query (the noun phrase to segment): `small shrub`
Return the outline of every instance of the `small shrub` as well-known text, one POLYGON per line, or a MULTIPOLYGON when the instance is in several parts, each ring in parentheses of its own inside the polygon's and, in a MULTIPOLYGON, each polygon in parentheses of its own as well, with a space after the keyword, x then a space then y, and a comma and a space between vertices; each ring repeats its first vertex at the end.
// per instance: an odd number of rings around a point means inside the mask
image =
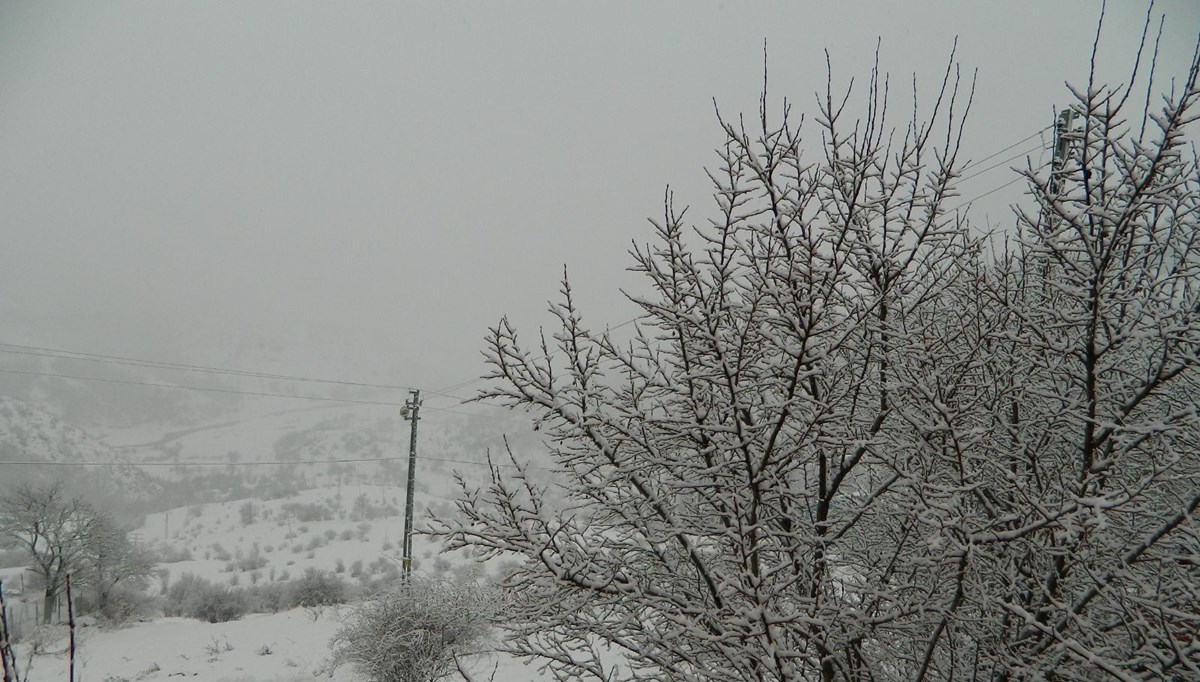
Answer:
POLYGON ((175 563, 193 560, 193 555, 190 549, 186 548, 178 548, 168 545, 158 545, 152 549, 159 563, 175 563))
POLYGON ((193 618, 211 623, 226 622, 240 619, 247 611, 244 595, 238 591, 214 585, 212 590, 205 592, 202 599, 196 604, 189 615, 193 618))
POLYGON ((156 600, 145 591, 144 584, 118 585, 109 590, 101 603, 95 603, 95 597, 90 590, 80 590, 80 596, 75 598, 75 609, 77 614, 84 613, 93 615, 99 620, 109 624, 122 624, 134 619, 149 616, 157 609, 156 600))
POLYGON ((211 658, 208 660, 213 660, 224 652, 232 651, 233 647, 227 639, 221 644, 214 635, 209 644, 204 647, 204 652, 211 658))
POLYGON ((189 573, 185 573, 168 588, 163 609, 165 615, 187 617, 214 623, 239 619, 247 610, 245 595, 222 585, 218 585, 189 573))
POLYGON ((253 502, 254 501, 246 501, 239 509, 240 518, 243 526, 247 526, 252 524, 255 522, 257 515, 257 510, 253 502))
POLYGON ((348 591, 346 583, 338 576, 328 571, 319 570, 310 567, 306 570, 304 575, 289 585, 289 606, 294 607, 308 607, 327 606, 345 603, 348 591))
POLYGON ((287 585, 283 583, 263 583, 246 589, 246 597, 248 608, 254 612, 265 613, 275 613, 289 608, 287 601, 287 585))
POLYGON ((214 560, 226 562, 232 560, 232 555, 226 550, 223 547, 220 543, 212 543, 212 556, 214 560))
POLYGON ((268 564, 267 558, 263 557, 257 547, 254 547, 249 554, 244 557, 239 557, 236 563, 237 569, 241 571, 253 571, 260 569, 268 564))
POLYGON ((414 577, 410 582, 398 585, 354 607, 333 639, 333 666, 349 663, 364 677, 375 682, 404 682, 441 679, 456 670, 456 658, 481 651, 491 632, 491 624, 499 612, 496 592, 478 585, 460 586, 441 580, 414 577))

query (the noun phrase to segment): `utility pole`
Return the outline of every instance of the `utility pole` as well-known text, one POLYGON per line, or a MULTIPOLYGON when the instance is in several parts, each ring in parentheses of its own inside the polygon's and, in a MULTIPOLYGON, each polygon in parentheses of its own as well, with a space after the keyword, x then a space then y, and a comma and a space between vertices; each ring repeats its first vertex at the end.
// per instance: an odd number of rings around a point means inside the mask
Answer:
POLYGON ((410 431, 410 449, 408 470, 404 530, 402 545, 402 564, 404 580, 407 582, 411 573, 412 561, 412 537, 417 443, 417 430, 420 404, 419 395, 419 389, 412 389, 410 393, 410 398, 401 410, 401 416, 409 420, 411 424, 410 431))
MULTIPOLYGON (((1057 196, 1062 190, 1066 174, 1066 165, 1071 148, 1074 110, 1068 106, 1059 112, 1055 125, 1053 153, 1051 164, 1051 170, 1047 187, 1048 191, 1046 199, 1057 196)), ((1039 229, 1050 235, 1057 226, 1058 221, 1053 211, 1043 205, 1039 220, 1039 229)), ((1044 296, 1048 291, 1048 282, 1050 275, 1050 260, 1048 256, 1043 256, 1040 263, 1042 292, 1044 296)))
POLYGON ((1074 114, 1074 110, 1068 106, 1060 112, 1055 127, 1055 140, 1049 188, 1051 194, 1056 194, 1062 189, 1064 171, 1070 146, 1070 140, 1074 114))

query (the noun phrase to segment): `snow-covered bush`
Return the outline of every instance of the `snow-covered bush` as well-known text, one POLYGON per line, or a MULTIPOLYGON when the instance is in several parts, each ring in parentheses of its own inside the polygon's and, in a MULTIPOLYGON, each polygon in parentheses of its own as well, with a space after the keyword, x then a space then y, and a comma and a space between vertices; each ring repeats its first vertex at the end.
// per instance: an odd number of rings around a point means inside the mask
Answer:
POLYGON ((347 583, 339 576, 331 572, 308 567, 302 576, 292 582, 288 586, 288 599, 289 607, 309 607, 334 605, 343 603, 347 600, 348 592, 347 583))
POLYGON ((157 599, 147 594, 141 586, 120 586, 113 587, 106 595, 101 604, 90 591, 82 591, 75 603, 77 613, 93 615, 109 623, 123 623, 143 617, 152 616, 157 610, 157 599))
POLYGON ((289 587, 288 583, 272 582, 263 582, 244 588, 248 610, 258 613, 274 613, 291 608, 289 593, 289 587))
POLYGON ((332 643, 334 665, 350 664, 370 682, 430 682, 446 677, 458 670, 464 656, 482 652, 488 643, 499 603, 494 589, 478 585, 456 585, 448 581, 425 577, 413 577, 354 606, 346 616, 332 643))
POLYGON ((248 611, 245 592, 216 584, 190 573, 185 573, 170 585, 164 598, 163 615, 172 616, 180 616, 202 620, 212 623, 239 619, 248 611))

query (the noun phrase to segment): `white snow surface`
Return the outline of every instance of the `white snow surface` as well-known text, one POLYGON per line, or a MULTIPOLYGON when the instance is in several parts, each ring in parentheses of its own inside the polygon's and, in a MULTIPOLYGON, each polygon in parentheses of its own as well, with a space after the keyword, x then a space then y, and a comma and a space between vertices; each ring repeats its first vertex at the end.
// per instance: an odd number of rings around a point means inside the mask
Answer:
MULTIPOLYGON (((330 671, 328 642, 338 628, 344 609, 328 609, 316 616, 302 608, 275 614, 250 614, 237 621, 212 624, 181 618, 165 618, 114 629, 83 627, 77 630, 80 644, 76 664, 77 680, 100 682, 151 682, 182 679, 209 682, 294 682, 317 679, 350 682, 362 679, 347 665, 330 671)), ((532 682, 543 679, 535 668, 502 653, 476 656, 469 663, 474 675, 487 679, 496 665, 495 682, 532 682)), ((30 680, 63 680, 67 678, 66 628, 59 628, 59 636, 47 653, 33 657, 30 680)), ((26 645, 17 645, 22 672, 28 659, 26 645)))

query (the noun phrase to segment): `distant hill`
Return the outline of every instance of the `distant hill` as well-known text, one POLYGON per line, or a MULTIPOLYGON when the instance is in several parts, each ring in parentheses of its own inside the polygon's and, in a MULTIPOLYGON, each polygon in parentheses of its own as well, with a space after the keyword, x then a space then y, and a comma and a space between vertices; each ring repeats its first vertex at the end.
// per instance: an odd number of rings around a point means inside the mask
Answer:
POLYGON ((103 502, 135 503, 158 494, 161 488, 157 481, 89 433, 65 422, 48 411, 11 397, 0 397, 0 481, 9 482, 25 480, 62 480, 74 491, 103 502), (98 463, 102 466, 61 466, 73 462, 98 463), (2 464, 5 462, 33 462, 46 464, 2 464))

